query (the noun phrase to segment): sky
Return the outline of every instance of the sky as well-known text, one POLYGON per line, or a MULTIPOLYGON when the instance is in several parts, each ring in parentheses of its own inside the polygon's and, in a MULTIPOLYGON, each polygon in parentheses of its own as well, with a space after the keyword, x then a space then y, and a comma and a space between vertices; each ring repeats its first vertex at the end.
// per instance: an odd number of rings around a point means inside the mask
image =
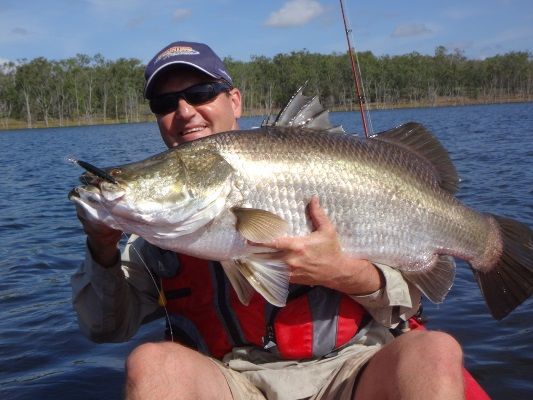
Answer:
MULTIPOLYGON (((248 61, 254 56, 272 57, 277 54, 305 50, 326 54, 344 52, 347 48, 339 1, 335 0, 41 0, 0 0, 0 62, 26 60, 42 57, 52 60, 66 59, 82 53, 91 56, 101 53, 106 59, 137 58, 146 64, 159 49, 176 40, 199 41, 209 44, 221 57, 231 57, 236 60, 248 61)), ((533 0, 454 0, 440 1, 344 0, 353 44, 357 51, 372 51, 376 56, 406 54, 414 51, 433 56, 436 47, 441 45, 451 50, 459 49, 467 58, 480 59, 512 51, 533 51, 533 0)))

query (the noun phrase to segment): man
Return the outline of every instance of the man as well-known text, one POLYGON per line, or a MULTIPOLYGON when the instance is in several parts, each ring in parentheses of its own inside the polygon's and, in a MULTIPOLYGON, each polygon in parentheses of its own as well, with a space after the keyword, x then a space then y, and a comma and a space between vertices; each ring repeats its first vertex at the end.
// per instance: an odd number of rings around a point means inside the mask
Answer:
MULTIPOLYGON (((74 303, 83 332, 96 342, 128 340, 142 324, 161 314, 161 304, 166 306, 169 336, 177 342, 149 343, 136 348, 127 360, 126 397, 132 399, 384 399, 388 398, 463 399, 462 356, 460 346, 448 335, 437 332, 408 332, 395 339, 388 330, 417 311, 420 293, 403 279, 398 271, 349 256, 341 251, 333 225, 315 197, 309 203, 309 213, 315 229, 306 237, 285 237, 261 245, 280 251, 291 272, 291 292, 286 306, 277 310, 255 295, 247 307, 234 301, 235 295, 219 265, 161 250, 137 237, 132 237, 121 256, 116 246, 123 233, 87 220, 79 208, 78 215, 87 234, 87 258, 73 278, 74 303)), ((156 117, 163 140, 168 147, 224 131, 238 129, 237 119, 241 116, 241 95, 218 56, 206 44, 177 41, 164 48, 147 64, 145 94, 156 117)))

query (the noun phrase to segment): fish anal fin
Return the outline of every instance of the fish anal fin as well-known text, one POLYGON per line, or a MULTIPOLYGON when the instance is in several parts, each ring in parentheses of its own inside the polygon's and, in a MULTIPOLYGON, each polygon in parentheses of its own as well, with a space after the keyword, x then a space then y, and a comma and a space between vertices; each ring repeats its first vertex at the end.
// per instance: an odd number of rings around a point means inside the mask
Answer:
POLYGON ((250 285, 270 303, 275 306, 281 307, 285 306, 289 290, 289 283, 290 273, 288 268, 283 262, 274 260, 264 260, 260 258, 254 260, 252 255, 252 258, 233 260, 240 272, 246 279, 250 285))
POLYGON ((286 221, 280 217, 268 211, 260 209, 236 207, 231 208, 237 219, 236 228, 246 239, 254 242, 263 243, 268 242, 287 233, 288 225, 286 221))
POLYGON ((457 171, 447 151, 436 137, 427 130, 422 124, 414 122, 409 122, 394 128, 377 134, 371 137, 374 139, 394 144, 407 150, 419 157, 421 161, 425 162, 427 166, 431 168, 439 186, 453 195, 458 189, 459 179, 457 171))
POLYGON ((428 299, 434 303, 441 303, 451 288, 455 277, 456 266, 453 257, 446 255, 440 255, 436 257, 436 262, 428 269, 416 272, 403 272, 404 277, 418 288, 428 299))

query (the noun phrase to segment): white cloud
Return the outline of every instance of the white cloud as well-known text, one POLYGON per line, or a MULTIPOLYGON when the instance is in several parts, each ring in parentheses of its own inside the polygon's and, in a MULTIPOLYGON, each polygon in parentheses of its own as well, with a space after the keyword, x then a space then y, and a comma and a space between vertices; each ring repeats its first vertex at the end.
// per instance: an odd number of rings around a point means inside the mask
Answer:
POLYGON ((322 6, 318 1, 312 0, 288 0, 279 10, 271 13, 265 23, 266 26, 280 27, 299 26, 303 25, 325 12, 322 6))
POLYGON ((189 9, 183 8, 179 8, 174 11, 172 18, 175 21, 181 20, 191 15, 191 10, 189 9))
POLYGON ((13 62, 13 65, 9 65, 12 61, 7 59, 1 58, 0 59, 0 72, 5 73, 7 73, 6 74, 14 71, 17 64, 19 63, 15 62, 17 61, 13 62))
POLYGON ((404 24, 396 26, 391 36, 396 37, 419 36, 427 34, 432 32, 432 30, 428 28, 425 24, 421 23, 413 23, 409 24, 404 24))

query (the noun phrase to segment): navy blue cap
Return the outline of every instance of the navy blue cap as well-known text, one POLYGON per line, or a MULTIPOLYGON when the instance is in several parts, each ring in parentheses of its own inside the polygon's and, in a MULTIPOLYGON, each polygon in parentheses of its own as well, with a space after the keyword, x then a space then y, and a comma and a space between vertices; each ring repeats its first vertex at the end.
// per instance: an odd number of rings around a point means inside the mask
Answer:
POLYGON ((210 47, 202 43, 178 41, 180 42, 174 42, 165 47, 154 56, 147 65, 145 69, 145 83, 144 94, 146 98, 150 97, 153 86, 156 76, 168 67, 174 65, 188 65, 216 79, 221 79, 233 85, 232 79, 228 73, 223 62, 210 47))

